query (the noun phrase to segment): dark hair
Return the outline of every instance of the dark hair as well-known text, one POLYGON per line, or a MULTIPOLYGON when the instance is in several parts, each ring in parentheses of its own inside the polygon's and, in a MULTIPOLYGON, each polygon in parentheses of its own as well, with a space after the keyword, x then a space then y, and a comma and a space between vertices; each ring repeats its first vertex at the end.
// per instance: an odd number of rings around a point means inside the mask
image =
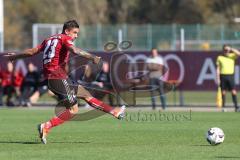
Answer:
POLYGON ((231 47, 232 46, 228 44, 224 44, 222 49, 225 50, 225 46, 226 48, 227 46, 231 47))
POLYGON ((152 48, 151 51, 156 50, 158 49, 156 48, 152 48))
POLYGON ((63 26, 62 33, 64 34, 66 29, 79 28, 79 27, 78 23, 74 20, 70 20, 66 22, 65 22, 63 26))
POLYGON ((34 66, 34 63, 32 62, 28 62, 27 65, 33 64, 34 66))

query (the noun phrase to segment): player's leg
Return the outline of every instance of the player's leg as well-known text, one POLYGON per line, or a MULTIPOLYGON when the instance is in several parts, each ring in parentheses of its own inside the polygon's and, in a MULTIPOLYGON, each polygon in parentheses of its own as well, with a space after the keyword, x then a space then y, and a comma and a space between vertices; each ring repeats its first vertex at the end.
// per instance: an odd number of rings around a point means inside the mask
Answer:
POLYGON ((238 111, 238 107, 237 98, 237 93, 236 89, 232 89, 231 91, 232 95, 232 99, 235 109, 235 111, 238 111))
POLYGON ((110 114, 119 119, 122 119, 124 117, 125 107, 126 106, 123 106, 119 108, 120 107, 115 107, 115 108, 93 97, 83 86, 79 85, 78 85, 76 89, 77 90, 76 92, 76 96, 79 98, 83 99, 91 106, 95 108, 110 114))
POLYGON ((23 89, 23 91, 20 97, 20 102, 22 103, 19 103, 23 106, 27 106, 30 107, 32 104, 30 100, 31 95, 33 95, 35 91, 34 87, 30 86, 25 86, 23 89))
POLYGON ((11 100, 13 96, 14 92, 15 91, 13 86, 7 86, 4 88, 6 91, 6 96, 7 94, 6 102, 7 106, 14 106, 14 104, 11 100))
POLYGON ((56 110, 57 111, 55 116, 48 121, 44 123, 38 125, 39 135, 43 143, 46 144, 46 138, 51 128, 55 127, 62 124, 67 121, 68 121, 74 117, 74 116, 78 111, 78 105, 74 91, 70 88, 69 81, 67 80, 49 80, 49 89, 58 96, 59 102, 57 105, 56 110))
MULTIPOLYGON (((37 90, 33 93, 29 99, 31 103, 36 103, 42 95, 43 95, 49 91, 50 92, 48 88, 48 80, 43 80, 45 81, 41 81, 38 85, 37 90)), ((52 96, 55 94, 52 94, 54 93, 50 94, 52 96)))
POLYGON ((222 93, 222 106, 224 110, 225 105, 226 97, 227 83, 226 76, 224 75, 220 75, 220 85, 222 93))
POLYGON ((64 109, 55 116, 48 121, 44 123, 39 124, 38 126, 39 136, 41 139, 42 143, 46 144, 47 142, 47 136, 50 131, 52 128, 62 124, 67 121, 68 121, 73 118, 76 113, 78 113, 78 104, 76 104, 72 106, 72 107, 64 109))
MULTIPOLYGON (((154 111, 156 108, 156 97, 154 93, 154 90, 151 90, 150 92, 151 96, 152 108, 154 111)), ((152 86, 156 86, 155 79, 154 78, 150 78, 150 85, 152 86)))
POLYGON ((222 107, 224 108, 225 107, 226 95, 226 90, 222 90, 222 107))
POLYGON ((32 104, 37 102, 40 96, 40 92, 38 91, 39 90, 35 91, 31 97, 29 99, 32 104))
POLYGON ((47 128, 50 129, 59 125, 67 121, 68 121, 74 117, 78 112, 78 103, 73 104, 69 104, 67 105, 71 107, 66 107, 68 106, 64 104, 64 105, 59 103, 57 107, 56 108, 56 113, 55 113, 56 115, 48 121, 46 122, 47 128))
POLYGON ((3 104, 3 100, 2 102, 3 96, 3 88, 0 83, 0 108, 3 104))
POLYGON ((234 76, 232 75, 228 77, 229 89, 230 90, 232 95, 232 99, 235 109, 235 111, 238 111, 237 94, 237 92, 235 88, 234 76))
POLYGON ((159 85, 159 89, 160 99, 162 106, 163 110, 167 109, 166 108, 166 96, 164 92, 164 82, 162 80, 158 80, 159 85))

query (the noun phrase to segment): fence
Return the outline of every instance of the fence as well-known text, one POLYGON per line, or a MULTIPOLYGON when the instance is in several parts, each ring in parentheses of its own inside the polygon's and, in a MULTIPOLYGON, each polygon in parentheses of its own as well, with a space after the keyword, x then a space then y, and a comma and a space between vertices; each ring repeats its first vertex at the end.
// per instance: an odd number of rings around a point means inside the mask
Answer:
MULTIPOLYGON (((168 69, 164 77, 165 81, 177 86, 176 88, 172 88, 166 92, 167 101, 167 105, 194 106, 194 105, 201 106, 216 106, 216 95, 217 87, 215 79, 216 75, 216 68, 215 64, 216 58, 219 53, 214 51, 212 52, 180 52, 169 51, 160 53, 168 69)), ((135 73, 145 68, 144 63, 136 63, 139 62, 145 62, 150 53, 149 51, 147 52, 125 52, 127 60, 116 57, 120 54, 111 54, 103 52, 94 53, 102 56, 104 60, 110 62, 111 72, 111 82, 117 86, 130 86, 131 81, 129 81, 129 77, 124 75, 128 73, 135 73)), ((145 92, 141 95, 136 94, 132 92, 123 92, 122 97, 128 100, 129 104, 132 104, 136 106, 151 105, 151 101, 150 92, 145 92)), ((89 62, 79 57, 75 57, 70 60, 71 77, 76 81, 82 78, 82 67, 79 67, 89 62)), ((24 74, 27 70, 27 63, 30 61, 37 65, 40 71, 42 68, 42 54, 38 54, 30 59, 20 60, 15 63, 15 70, 21 70, 24 74)), ((235 70, 235 81, 238 91, 240 88, 240 62, 237 60, 235 70)), ((0 68, 6 68, 6 61, 1 59, 0 68)), ((228 93, 227 101, 229 106, 231 104, 231 95, 228 93)), ((44 101, 48 101, 50 97, 45 97, 44 101)), ((160 98, 157 98, 159 104, 160 98)))
MULTIPOLYGON (((119 39, 127 40, 131 40, 133 43, 132 51, 138 51, 149 50, 154 47, 158 48, 160 50, 169 50, 173 51, 180 50, 180 43, 181 35, 180 30, 183 29, 184 31, 184 46, 185 50, 219 50, 223 44, 227 43, 237 47, 240 45, 240 33, 237 25, 203 25, 199 24, 191 25, 179 25, 175 24, 169 25, 150 25, 152 24, 140 25, 127 24, 117 25, 103 25, 100 24, 96 25, 91 25, 81 26, 80 35, 76 42, 76 46, 81 46, 82 48, 94 51, 103 51, 103 45, 108 41, 119 41, 119 39)), ((46 37, 52 34, 60 33, 63 25, 57 24, 33 24, 33 44, 34 46, 42 41, 46 37)))
MULTIPOLYGON (((181 39, 184 39, 184 51, 197 51, 220 50, 225 43, 230 44, 238 48, 240 44, 240 33, 237 25, 203 25, 199 24, 193 25, 179 25, 175 24, 169 25, 153 25, 149 24, 143 25, 134 25, 130 24, 116 25, 105 25, 97 24, 99 25, 85 26, 81 26, 79 37, 76 42, 76 45, 81 47, 81 48, 93 51, 102 51, 105 43, 109 41, 130 40, 133 42, 133 47, 128 51, 133 51, 137 52, 149 50, 153 47, 157 47, 161 51, 178 51, 181 47, 181 39), (180 30, 184 30, 181 35, 180 30)), ((184 91, 177 90, 167 93, 167 101, 169 105, 215 105, 216 92, 213 88, 217 86, 212 81, 205 84, 212 86, 212 90, 210 91, 202 90, 204 91, 190 90, 182 90, 184 91)), ((62 29, 62 25, 58 24, 35 24, 33 27, 33 46, 35 46, 39 43, 46 37, 53 34, 60 33, 62 29)), ((214 57, 211 64, 208 63, 208 55, 214 55, 210 52, 207 52, 203 55, 202 52, 197 52, 193 53, 184 54, 184 56, 194 54, 199 56, 203 56, 202 60, 207 59, 207 62, 203 61, 209 67, 214 66, 214 57)), ((144 100, 139 99, 136 101, 136 105, 142 104, 151 105, 151 98, 144 100)), ((186 74, 185 79, 192 80, 197 77, 191 77, 186 74)), ((186 64, 186 69, 194 70, 190 67, 196 66, 186 64)), ((231 102, 231 97, 227 97, 227 102, 231 102)), ((239 83, 239 76, 237 73, 236 79, 239 83)), ((195 85, 201 88, 203 86, 195 85)), ((185 56, 182 60, 186 60, 185 56)), ((237 66, 237 70, 239 70, 239 66, 237 66)), ((192 73, 200 73, 199 71, 192 73)), ((208 77, 208 72, 205 73, 208 77)), ((212 75, 213 79, 216 76, 212 75)), ((194 56, 193 59, 197 59, 194 56)))

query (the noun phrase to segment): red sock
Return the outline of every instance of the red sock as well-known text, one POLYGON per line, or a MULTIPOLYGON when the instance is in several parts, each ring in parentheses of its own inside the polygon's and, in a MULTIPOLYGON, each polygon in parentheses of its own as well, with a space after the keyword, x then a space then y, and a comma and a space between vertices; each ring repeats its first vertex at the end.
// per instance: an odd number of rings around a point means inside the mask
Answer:
POLYGON ((105 112, 110 113, 114 108, 107 104, 106 104, 103 102, 95 98, 92 98, 88 101, 87 102, 88 104, 97 109, 102 110, 105 112))
POLYGON ((45 123, 47 128, 49 128, 49 129, 53 127, 57 126, 65 122, 66 121, 67 121, 73 117, 73 114, 71 114, 69 109, 67 109, 59 113, 58 114, 58 115, 54 117, 47 122, 45 123))

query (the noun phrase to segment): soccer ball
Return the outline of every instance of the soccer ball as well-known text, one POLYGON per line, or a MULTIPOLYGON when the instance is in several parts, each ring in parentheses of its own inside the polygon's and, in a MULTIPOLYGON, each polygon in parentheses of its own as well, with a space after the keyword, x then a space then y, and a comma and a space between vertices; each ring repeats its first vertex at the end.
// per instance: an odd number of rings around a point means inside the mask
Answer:
POLYGON ((207 132, 206 135, 206 139, 209 143, 209 144, 213 145, 217 145, 223 143, 225 135, 224 137, 224 133, 223 130, 217 127, 212 127, 214 128, 210 128, 207 132))

